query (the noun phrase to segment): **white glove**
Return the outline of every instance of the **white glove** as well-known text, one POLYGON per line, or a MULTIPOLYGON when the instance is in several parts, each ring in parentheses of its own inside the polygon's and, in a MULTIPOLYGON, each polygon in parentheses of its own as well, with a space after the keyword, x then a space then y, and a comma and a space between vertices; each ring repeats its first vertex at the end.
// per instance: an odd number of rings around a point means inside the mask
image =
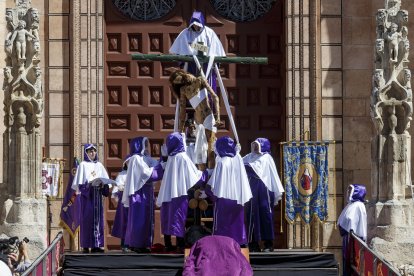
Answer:
POLYGON ((161 147, 161 154, 163 157, 167 157, 168 156, 168 152, 166 144, 163 144, 161 147))
POLYGON ((204 199, 208 197, 204 190, 203 189, 200 193, 199 198, 204 199))

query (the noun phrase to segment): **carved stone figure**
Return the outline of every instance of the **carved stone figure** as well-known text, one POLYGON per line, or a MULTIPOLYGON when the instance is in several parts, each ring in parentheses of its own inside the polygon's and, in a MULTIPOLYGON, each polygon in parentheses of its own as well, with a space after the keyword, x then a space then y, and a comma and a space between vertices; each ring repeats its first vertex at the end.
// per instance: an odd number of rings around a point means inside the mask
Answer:
POLYGON ((26 37, 30 37, 34 39, 35 39, 35 37, 25 29, 26 25, 26 23, 24 20, 20 20, 18 24, 17 28, 14 32, 11 38, 11 43, 15 42, 15 46, 17 55, 17 58, 21 60, 25 60, 26 58, 26 37))
POLYGON ((16 27, 16 23, 15 25, 14 20, 13 10, 11 8, 7 8, 6 11, 6 15, 5 20, 6 18, 7 25, 6 25, 9 32, 7 36, 6 35, 6 40, 10 39, 10 37, 12 33, 16 27))
POLYGON ((398 22, 404 25, 406 25, 408 22, 408 11, 406 10, 399 10, 397 14, 397 18, 398 22))
POLYGON ((377 12, 376 16, 377 28, 377 38, 383 38, 383 35, 385 31, 387 18, 387 11, 384 9, 379 9, 377 12))
POLYGON ((3 87, 3 91, 8 91, 10 83, 11 83, 13 77, 12 76, 11 71, 11 67, 7 66, 3 69, 4 73, 4 78, 3 87))
POLYGON ((412 102, 412 97, 411 80, 411 73, 410 69, 404 69, 403 72, 403 82, 402 84, 405 89, 406 89, 407 95, 407 100, 408 102, 412 102))
POLYGON ((398 28, 398 26, 396 23, 392 23, 390 29, 390 30, 386 35, 386 40, 388 43, 390 61, 396 63, 398 60, 398 50, 399 43, 402 37, 401 33, 397 32, 398 28))
POLYGON ((24 112, 24 107, 20 106, 18 110, 19 113, 17 114, 16 119, 16 126, 19 130, 21 132, 25 131, 26 121, 26 114, 24 112))
POLYGON ((376 56, 375 61, 379 64, 377 65, 381 65, 383 59, 384 53, 384 40, 382 39, 377 39, 376 42, 375 46, 376 50, 376 56))
POLYGON ((389 14, 393 16, 395 16, 400 9, 401 5, 401 0, 388 0, 388 2, 386 6, 387 9, 389 14))

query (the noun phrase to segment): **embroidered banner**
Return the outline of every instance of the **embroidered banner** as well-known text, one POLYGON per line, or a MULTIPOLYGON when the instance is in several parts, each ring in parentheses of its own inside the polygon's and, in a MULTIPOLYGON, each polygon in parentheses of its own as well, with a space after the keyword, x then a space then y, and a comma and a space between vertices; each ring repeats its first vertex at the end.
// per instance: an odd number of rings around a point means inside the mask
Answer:
POLYGON ((284 162, 284 179, 286 195, 286 207, 285 212, 286 218, 291 224, 298 215, 303 221, 308 224, 316 217, 321 221, 326 221, 328 213, 327 207, 328 193, 328 145, 318 144, 309 145, 293 143, 283 146, 284 162))
POLYGON ((74 190, 71 188, 73 179, 76 173, 77 168, 79 164, 78 160, 75 157, 74 163, 72 167, 70 177, 67 186, 64 198, 62 204, 60 216, 61 220, 61 224, 69 233, 73 237, 74 237, 79 228, 80 224, 80 196, 77 196, 74 190))
POLYGON ((46 195, 54 197, 58 196, 59 192, 59 189, 61 181, 61 176, 63 171, 63 167, 58 160, 47 160, 47 162, 43 162, 42 165, 42 191, 43 195, 46 195))

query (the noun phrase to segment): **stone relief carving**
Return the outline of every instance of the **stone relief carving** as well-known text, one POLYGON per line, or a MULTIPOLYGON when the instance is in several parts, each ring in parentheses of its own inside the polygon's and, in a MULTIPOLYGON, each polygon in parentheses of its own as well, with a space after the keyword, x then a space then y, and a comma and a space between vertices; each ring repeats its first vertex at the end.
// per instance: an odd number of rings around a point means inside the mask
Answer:
POLYGON ((40 122, 43 114, 43 109, 42 74, 39 65, 38 67, 40 50, 39 33, 39 25, 40 21, 38 9, 30 7, 31 1, 25 0, 16 0, 16 8, 7 8, 6 11, 7 32, 5 44, 5 51, 7 55, 6 62, 7 66, 4 69, 4 77, 3 88, 5 95, 4 106, 6 126, 12 128, 15 122, 20 125, 15 126, 20 129, 23 123, 28 133, 33 131, 40 126, 40 122), (22 120, 24 114, 25 120, 22 120))
POLYGON ((371 115, 378 133, 380 135, 400 134, 407 133, 412 117, 412 104, 411 73, 408 68, 410 44, 408 38, 408 11, 400 9, 401 5, 401 0, 388 0, 386 3, 386 9, 379 9, 376 14, 377 34, 374 59, 375 67, 373 74, 371 97, 371 115))

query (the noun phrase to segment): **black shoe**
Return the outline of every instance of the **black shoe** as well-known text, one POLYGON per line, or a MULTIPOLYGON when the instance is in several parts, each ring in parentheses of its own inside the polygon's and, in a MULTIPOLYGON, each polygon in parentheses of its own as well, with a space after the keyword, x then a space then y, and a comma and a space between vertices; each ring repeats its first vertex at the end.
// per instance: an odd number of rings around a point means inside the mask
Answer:
POLYGON ((258 242, 253 242, 249 243, 249 251, 252 252, 261 252, 260 246, 259 246, 258 242))
POLYGON ((273 246, 273 241, 269 240, 265 240, 264 243, 264 248, 263 252, 272 252, 274 251, 273 246))
POLYGON ((100 248, 92 248, 91 253, 104 253, 104 250, 100 248))
POLYGON ((82 253, 88 254, 89 252, 90 254, 89 248, 83 248, 82 253))

